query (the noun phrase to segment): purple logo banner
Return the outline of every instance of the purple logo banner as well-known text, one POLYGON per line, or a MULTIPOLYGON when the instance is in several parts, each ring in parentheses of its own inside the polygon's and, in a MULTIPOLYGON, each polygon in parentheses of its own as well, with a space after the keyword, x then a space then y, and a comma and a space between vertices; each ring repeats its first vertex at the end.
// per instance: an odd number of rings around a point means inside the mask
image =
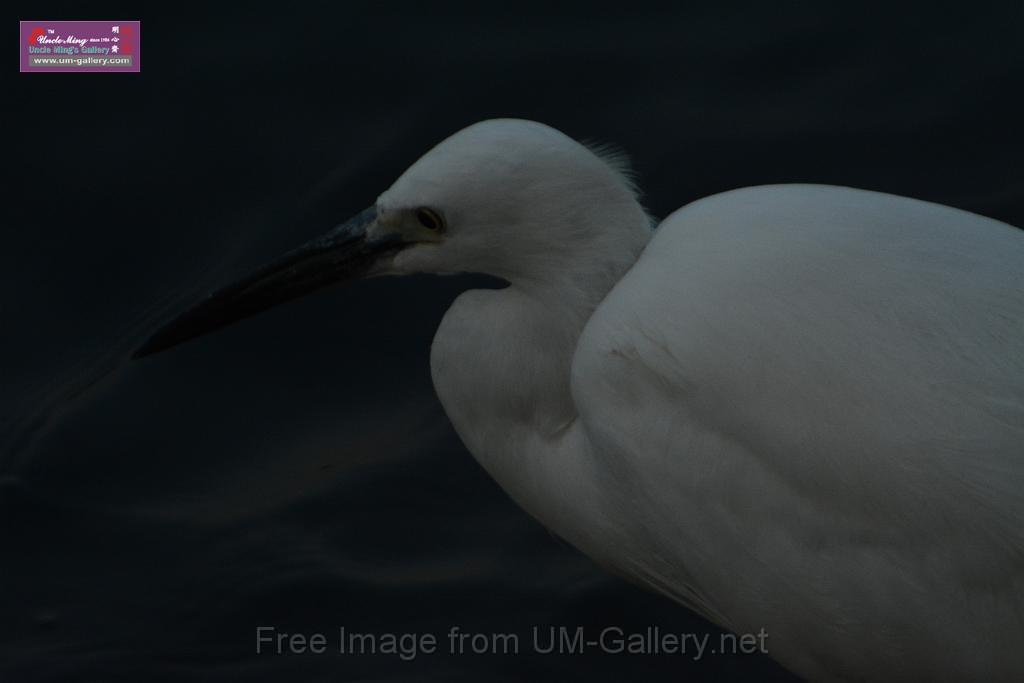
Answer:
POLYGON ((20 21, 21 46, 20 51, 20 72, 140 72, 141 21, 20 21))

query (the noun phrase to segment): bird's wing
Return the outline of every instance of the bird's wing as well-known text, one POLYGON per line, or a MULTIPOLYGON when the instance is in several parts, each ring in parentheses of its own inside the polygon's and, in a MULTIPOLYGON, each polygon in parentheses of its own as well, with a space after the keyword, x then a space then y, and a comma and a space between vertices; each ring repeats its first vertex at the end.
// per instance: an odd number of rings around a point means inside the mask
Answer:
POLYGON ((681 599, 705 603, 705 612, 717 621, 744 622, 743 613, 780 600, 804 600, 803 610, 842 608, 837 602, 877 603, 879 590, 932 591, 946 582, 993 587, 993 593, 1015 592, 1021 619, 1024 531, 1024 233, 997 221, 926 202, 847 188, 787 184, 736 190, 692 203, 665 220, 636 264, 598 307, 582 334, 573 362, 573 394, 599 470, 617 493, 610 505, 629 509, 622 519, 641 520, 626 532, 636 545, 622 548, 619 564, 640 578, 681 599), (864 585, 840 589, 833 584, 858 580, 864 585))

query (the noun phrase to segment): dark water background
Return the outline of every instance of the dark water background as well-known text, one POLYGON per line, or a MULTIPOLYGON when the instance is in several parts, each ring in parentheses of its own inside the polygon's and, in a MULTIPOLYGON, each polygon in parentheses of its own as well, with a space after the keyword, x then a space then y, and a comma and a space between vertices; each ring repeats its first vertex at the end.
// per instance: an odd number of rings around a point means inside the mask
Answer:
POLYGON ((127 355, 161 320, 221 284, 368 205, 404 168, 440 139, 474 121, 503 115, 537 119, 578 137, 617 143, 631 154, 650 209, 659 217, 700 196, 744 185, 797 181, 849 185, 933 200, 1024 226, 1022 155, 1024 16, 1020 3, 957 8, 796 10, 773 2, 741 9, 708 5, 654 9, 498 3, 484 9, 343 2, 227 10, 202 6, 140 11, 134 3, 96 11, 60 3, 23 10, 20 18, 142 18, 143 67, 139 75, 16 75, 4 89, 10 171, 0 266, 0 681, 313 680, 701 680, 787 677, 771 660, 756 656, 501 656, 423 656, 408 664, 393 656, 255 655, 255 626, 269 624, 288 631, 430 632, 517 632, 527 641, 532 626, 607 627, 718 634, 717 629, 674 605, 609 577, 517 509, 462 448, 433 394, 428 369, 429 341, 447 304, 472 281, 462 278, 377 281, 327 291, 145 362, 127 363, 127 355))

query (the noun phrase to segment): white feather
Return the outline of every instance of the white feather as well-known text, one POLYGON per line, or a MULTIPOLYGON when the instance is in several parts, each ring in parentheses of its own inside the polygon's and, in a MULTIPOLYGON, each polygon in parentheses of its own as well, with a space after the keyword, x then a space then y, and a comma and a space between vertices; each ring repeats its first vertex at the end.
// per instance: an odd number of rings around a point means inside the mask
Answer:
POLYGON ((414 247, 396 257, 390 272, 483 272, 509 280, 507 289, 462 294, 446 315, 431 349, 434 383, 452 422, 474 456, 527 511, 605 566, 688 605, 729 629, 768 632, 768 652, 795 672, 814 679, 1024 678, 1024 265, 1024 233, 997 221, 931 203, 854 189, 805 185, 756 187, 716 195, 677 210, 653 234, 620 163, 609 165, 587 148, 538 123, 506 120, 479 123, 444 142, 411 167, 379 200, 379 211, 424 205, 440 208, 451 222, 444 242, 414 247))

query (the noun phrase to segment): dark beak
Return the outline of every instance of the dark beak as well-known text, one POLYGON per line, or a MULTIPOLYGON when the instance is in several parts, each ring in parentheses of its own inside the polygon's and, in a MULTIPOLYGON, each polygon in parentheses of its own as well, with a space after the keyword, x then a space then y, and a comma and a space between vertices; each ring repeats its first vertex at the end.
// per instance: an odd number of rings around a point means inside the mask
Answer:
POLYGON ((209 297, 156 332, 131 357, 137 359, 163 351, 334 283, 354 279, 369 274, 378 258, 401 247, 401 240, 398 235, 370 238, 367 231, 375 223, 376 211, 371 207, 323 236, 302 246, 240 281, 213 293, 209 297))

